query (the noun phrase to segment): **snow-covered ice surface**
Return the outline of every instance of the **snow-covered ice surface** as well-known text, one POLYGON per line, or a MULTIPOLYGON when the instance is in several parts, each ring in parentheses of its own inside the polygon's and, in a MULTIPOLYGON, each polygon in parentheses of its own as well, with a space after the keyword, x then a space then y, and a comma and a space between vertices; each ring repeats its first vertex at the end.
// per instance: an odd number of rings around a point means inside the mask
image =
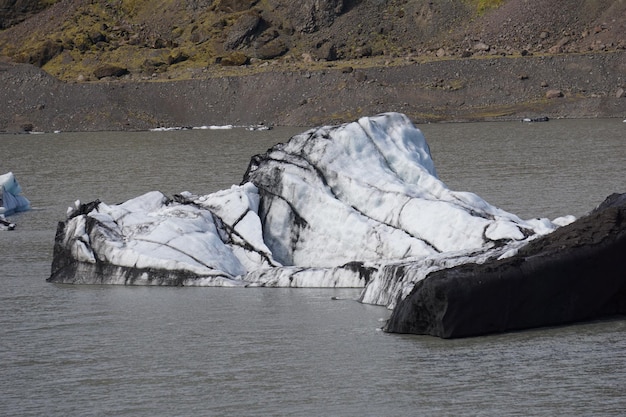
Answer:
POLYGON ((12 230, 16 226, 5 219, 5 216, 9 216, 18 212, 30 210, 30 203, 28 199, 22 195, 22 189, 12 172, 9 172, 0 176, 0 230, 12 230))
MULTIPOLYGON (((482 262, 489 258, 510 256, 528 241, 574 220, 571 216, 554 220, 542 219, 525 220, 491 205, 475 194, 450 190, 438 178, 425 138, 405 115, 389 113, 338 126, 326 126, 304 132, 252 159, 242 185, 200 197, 186 192, 169 198, 158 192, 152 192, 118 205, 95 203, 70 207, 61 246, 88 272, 88 265, 109 264, 119 267, 116 271, 135 270, 153 276, 131 282, 161 284, 173 281, 155 279, 160 274, 171 275, 180 272, 182 285, 235 285, 289 287, 365 287, 360 301, 393 307, 398 297, 408 294, 414 283, 431 271, 467 262, 482 262)), ((89 278, 65 276, 62 282, 90 282, 89 278)), ((114 274, 107 283, 131 283, 114 274)))

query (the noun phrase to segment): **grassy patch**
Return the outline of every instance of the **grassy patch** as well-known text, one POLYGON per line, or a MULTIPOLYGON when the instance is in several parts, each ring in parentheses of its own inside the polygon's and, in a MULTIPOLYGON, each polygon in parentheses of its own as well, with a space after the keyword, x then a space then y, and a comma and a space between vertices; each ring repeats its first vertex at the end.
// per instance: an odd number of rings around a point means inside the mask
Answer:
POLYGON ((478 13, 478 14, 482 14, 491 9, 496 8, 500 6, 504 3, 505 0, 470 0, 475 6, 478 13))

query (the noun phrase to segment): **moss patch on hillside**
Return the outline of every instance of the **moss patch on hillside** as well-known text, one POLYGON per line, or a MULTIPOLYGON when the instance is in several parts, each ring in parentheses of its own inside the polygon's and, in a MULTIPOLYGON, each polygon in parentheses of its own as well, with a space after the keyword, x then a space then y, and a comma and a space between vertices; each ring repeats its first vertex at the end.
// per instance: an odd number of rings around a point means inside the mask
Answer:
POLYGON ((479 14, 482 14, 491 9, 496 8, 500 6, 504 3, 505 0, 472 0, 475 4, 476 9, 479 14))
POLYGON ((145 0, 123 0, 116 2, 92 2, 78 6, 68 18, 56 20, 54 10, 48 18, 49 27, 35 30, 21 37, 18 45, 5 41, 0 43, 2 54, 7 55, 17 62, 30 63, 40 67, 62 80, 91 79, 94 70, 98 65, 111 64, 125 66, 133 75, 149 77, 171 66, 179 65, 186 60, 185 66, 201 68, 215 62, 223 36, 223 28, 230 20, 209 8, 190 15, 171 0, 152 2, 145 0))

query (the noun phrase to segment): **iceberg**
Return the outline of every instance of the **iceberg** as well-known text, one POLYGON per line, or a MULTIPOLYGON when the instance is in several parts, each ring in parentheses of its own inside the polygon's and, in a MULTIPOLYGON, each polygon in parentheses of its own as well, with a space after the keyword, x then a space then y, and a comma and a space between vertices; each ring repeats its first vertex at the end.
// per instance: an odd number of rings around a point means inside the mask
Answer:
POLYGON ((623 255, 626 251, 626 194, 612 194, 592 212, 576 221, 528 243, 513 256, 483 263, 466 263, 434 272, 415 284, 408 295, 398 302, 384 328, 387 332, 425 334, 448 338, 464 337, 544 326, 553 326, 626 314, 626 261, 623 255))
POLYGON ((386 113, 337 126, 323 126, 306 131, 252 158, 241 184, 212 194, 200 195, 185 192, 169 197, 155 191, 113 206, 99 201, 83 204, 78 201, 68 210, 67 220, 58 223, 50 282, 82 284, 307 287, 349 287, 364 288, 360 301, 392 307, 430 272, 456 265, 512 256, 528 242, 574 220, 571 216, 554 220, 542 219, 523 220, 490 204, 473 193, 451 190, 438 178, 428 145, 421 131, 403 114, 386 113))
POLYGON ((22 195, 22 190, 13 173, 9 172, 0 176, 0 230, 13 230, 16 225, 6 220, 6 217, 19 212, 30 210, 30 203, 28 199, 22 195))
MULTIPOLYGON (((156 190, 112 206, 98 200, 87 203, 76 201, 58 225, 49 282, 79 284, 275 287, 361 287, 360 302, 385 306, 393 310, 383 329, 388 332, 426 334, 447 338, 472 336, 516 329, 560 324, 626 313, 626 260, 626 194, 610 196, 598 209, 577 221, 573 216, 524 220, 492 205, 473 193, 450 190, 438 177, 427 142, 419 129, 403 114, 387 113, 337 126, 323 126, 306 131, 252 158, 241 184, 206 196, 183 192, 169 197, 156 190)), ((8 183, 14 197, 20 189, 8 183)))

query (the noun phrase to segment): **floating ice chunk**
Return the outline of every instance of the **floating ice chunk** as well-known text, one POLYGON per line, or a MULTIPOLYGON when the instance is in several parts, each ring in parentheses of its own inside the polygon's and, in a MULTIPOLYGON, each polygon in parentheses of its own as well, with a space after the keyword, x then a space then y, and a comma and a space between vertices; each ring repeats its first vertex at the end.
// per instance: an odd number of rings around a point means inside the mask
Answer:
POLYGON ((9 216, 15 213, 30 210, 30 201, 22 195, 22 189, 12 172, 9 172, 0 176, 0 215, 9 216))
POLYGON ((199 130, 229 130, 234 128, 234 126, 232 125, 205 125, 201 126, 195 127, 192 129, 199 130))
POLYGON ((424 135, 403 114, 389 113, 338 126, 325 126, 304 132, 252 159, 241 185, 207 195, 183 192, 170 198, 155 191, 117 205, 99 203, 77 204, 68 213, 63 240, 51 279, 58 282, 103 282, 90 266, 98 263, 110 265, 108 282, 151 285, 271 286, 276 287, 365 287, 361 297, 363 302, 392 306, 430 272, 460 264, 510 256, 529 241, 571 221, 573 217, 525 220, 492 205, 474 193, 451 190, 439 179, 424 135), (69 253, 72 259, 62 259, 69 253))
POLYGON ((0 230, 8 231, 9 230, 14 230, 16 226, 15 224, 8 221, 6 219, 4 216, 5 215, 0 214, 0 230))

